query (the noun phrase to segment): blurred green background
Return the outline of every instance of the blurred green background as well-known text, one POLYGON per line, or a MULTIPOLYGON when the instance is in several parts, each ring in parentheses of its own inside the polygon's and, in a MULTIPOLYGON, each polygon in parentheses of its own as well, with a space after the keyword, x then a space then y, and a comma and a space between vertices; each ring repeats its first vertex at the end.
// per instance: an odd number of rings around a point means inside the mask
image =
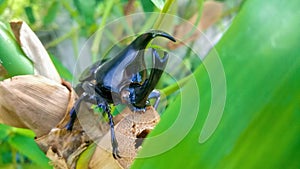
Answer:
MULTIPOLYGON (((51 1, 33 0, 0 0, 0 20, 5 24, 12 20, 19 19, 26 21, 39 37, 45 46, 62 77, 72 83, 76 83, 79 73, 92 62, 100 58, 109 57, 111 53, 125 47, 132 35, 144 32, 152 28, 164 29, 184 43, 169 47, 163 46, 162 49, 167 50, 173 55, 178 56, 180 63, 174 61, 169 64, 171 75, 165 75, 157 86, 168 98, 162 102, 167 106, 159 109, 162 116, 161 121, 149 137, 159 136, 167 130, 171 137, 154 142, 150 139, 145 142, 139 157, 143 157, 162 145, 170 145, 178 133, 185 132, 181 139, 169 150, 155 156, 137 159, 131 168, 265 168, 286 168, 295 169, 300 168, 300 80, 300 64, 299 55, 300 33, 298 29, 300 25, 300 1, 294 0, 289 1, 275 0, 228 0, 214 1, 192 0, 71 0, 51 1), (189 30, 189 24, 196 25, 197 29, 189 30), (208 138, 201 141, 201 135, 208 138), (207 122, 208 116, 213 120, 207 122), (164 12, 170 15, 159 15, 164 12), (195 35, 200 30, 201 34, 195 35), (217 111, 225 109, 221 113, 217 111)), ((0 168, 51 168, 48 164, 48 160, 33 141, 34 135, 31 131, 10 127, 0 124, 0 168)), ((10 77, 1 73, 1 79, 10 77)), ((2 49, 0 59, 6 54, 2 49)), ((155 43, 150 47, 159 48, 155 43)), ((7 66, 3 69, 10 70, 7 66)))

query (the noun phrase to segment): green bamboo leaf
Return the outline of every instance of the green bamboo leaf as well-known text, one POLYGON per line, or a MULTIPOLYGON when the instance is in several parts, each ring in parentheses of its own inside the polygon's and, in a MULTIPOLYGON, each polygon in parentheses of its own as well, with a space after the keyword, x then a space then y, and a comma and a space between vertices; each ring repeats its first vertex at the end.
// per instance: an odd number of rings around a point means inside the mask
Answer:
POLYGON ((95 144, 91 144, 80 156, 77 162, 76 167, 76 168, 81 169, 88 169, 88 164, 94 153, 96 149, 97 145, 95 144))
POLYGON ((10 130, 11 128, 9 126, 2 124, 0 124, 0 142, 2 142, 5 138, 9 136, 10 130))
POLYGON ((13 132, 21 135, 24 136, 31 138, 34 138, 35 136, 34 132, 32 130, 21 128, 12 127, 13 132))
POLYGON ((151 0, 151 1, 158 9, 162 10, 164 6, 164 1, 162 0, 151 0))
POLYGON ((0 22, 0 63, 5 69, 8 73, 10 77, 17 75, 32 74, 33 74, 33 66, 31 62, 26 56, 23 52, 19 45, 17 43, 13 35, 4 23, 0 22))
POLYGON ((35 164, 40 165, 38 166, 44 169, 51 168, 52 168, 49 164, 49 160, 45 155, 39 148, 32 138, 25 136, 21 134, 15 133, 14 135, 10 137, 8 143, 21 153, 31 159, 35 164))
POLYGON ((59 59, 57 59, 54 55, 50 54, 49 53, 50 58, 52 61, 56 69, 61 77, 66 80, 70 82, 72 81, 73 77, 73 76, 69 70, 61 63, 59 59))
POLYGON ((26 15, 30 24, 34 24, 36 20, 34 14, 32 6, 28 6, 24 8, 25 12, 26 15))
POLYGON ((6 0, 0 0, 0 14, 2 14, 7 7, 8 3, 8 1, 6 0))
POLYGON ((95 22, 94 13, 97 6, 97 1, 95 0, 73 0, 74 4, 78 10, 82 18, 88 26, 93 24, 95 22))
POLYGON ((215 52, 210 53, 195 73, 198 92, 193 87, 193 81, 189 81, 182 91, 182 96, 177 98, 175 102, 168 108, 162 117, 160 122, 150 135, 150 139, 146 140, 138 156, 142 157, 157 152, 161 145, 166 147, 174 143, 181 133, 188 131, 187 135, 181 140, 177 139, 178 143, 173 147, 156 155, 145 158, 138 158, 131 168, 235 168, 298 168, 300 164, 300 145, 300 106, 299 102, 300 90, 299 86, 300 64, 299 54, 300 34, 299 30, 300 20, 300 12, 295 12, 300 5, 300 1, 294 0, 286 2, 280 0, 266 1, 254 0, 245 2, 241 10, 230 27, 216 47, 220 60, 223 65, 224 72, 219 72, 219 77, 226 76, 226 100, 223 114, 220 124, 214 113, 207 115, 210 109, 217 109, 221 105, 213 105, 213 99, 219 101, 221 96, 214 98, 213 92, 222 93, 222 87, 217 79, 213 82, 206 66, 212 66, 213 70, 217 70, 215 52), (197 104, 200 104, 197 118, 192 112, 197 111, 197 104), (165 138, 153 143, 156 137, 165 138), (210 124, 206 122, 210 117, 214 117, 210 124), (215 124, 219 125, 216 130, 212 130, 215 124), (200 103, 197 97, 197 93, 201 98, 200 103), (169 137, 163 137, 166 133, 169 137))
POLYGON ((153 3, 149 0, 142 0, 140 1, 143 8, 144 12, 153 12, 154 11, 154 7, 155 7, 153 3))

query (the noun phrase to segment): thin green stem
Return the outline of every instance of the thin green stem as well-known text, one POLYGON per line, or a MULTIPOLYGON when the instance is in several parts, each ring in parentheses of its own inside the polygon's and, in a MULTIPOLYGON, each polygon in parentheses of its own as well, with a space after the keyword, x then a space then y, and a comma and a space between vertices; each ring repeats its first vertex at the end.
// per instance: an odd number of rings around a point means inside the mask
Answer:
POLYGON ((76 22, 80 25, 82 25, 82 20, 81 22, 78 16, 79 15, 77 10, 75 10, 71 7, 70 3, 66 0, 62 0, 61 2, 62 6, 66 9, 66 11, 70 12, 69 13, 72 18, 72 19, 76 20, 76 22))
POLYGON ((203 6, 203 0, 197 0, 198 4, 198 9, 196 21, 194 24, 195 26, 192 27, 192 30, 187 33, 187 34, 183 37, 187 39, 189 38, 194 34, 197 29, 198 25, 199 25, 202 14, 203 6))
POLYGON ((78 34, 73 34, 75 35, 71 37, 72 41, 73 48, 74 50, 74 55, 77 59, 79 53, 78 44, 78 40, 79 42, 78 38, 78 34))
POLYGON ((70 31, 64 35, 52 41, 45 45, 46 50, 47 49, 51 47, 53 47, 57 45, 63 41, 67 39, 72 37, 78 30, 80 28, 72 28, 71 31, 70 31))
POLYGON ((159 16, 153 27, 154 29, 158 29, 161 25, 164 18, 164 14, 166 14, 169 10, 171 6, 174 1, 175 0, 167 0, 165 3, 164 7, 163 7, 162 11, 161 11, 159 16))
POLYGON ((162 13, 167 13, 169 11, 170 7, 174 1, 175 0, 167 0, 161 12, 162 13))
POLYGON ((223 13, 220 18, 224 18, 225 17, 233 14, 234 13, 235 13, 239 11, 241 6, 239 5, 236 6, 224 12, 223 13))
POLYGON ((91 49, 92 53, 92 60, 94 63, 97 59, 97 54, 99 53, 99 49, 100 43, 102 37, 103 31, 100 30, 105 26, 105 25, 108 17, 115 1, 113 0, 109 1, 105 1, 107 2, 106 6, 102 19, 101 23, 97 32, 96 33, 94 41, 91 49))
POLYGON ((168 96, 175 92, 189 80, 193 75, 194 74, 191 74, 189 75, 175 83, 171 85, 170 85, 167 87, 163 89, 161 89, 161 92, 165 94, 167 96, 168 96))
POLYGON ((11 151, 12 157, 12 162, 14 167, 17 168, 17 153, 16 149, 12 147, 11 151))
MULTIPOLYGON (((149 30, 153 25, 153 24, 157 18, 157 14, 155 12, 153 13, 150 15, 150 13, 148 18, 147 16, 147 19, 145 23, 142 27, 140 31, 143 32, 145 32, 149 30)), ((147 15, 146 12, 145 14, 147 15)))

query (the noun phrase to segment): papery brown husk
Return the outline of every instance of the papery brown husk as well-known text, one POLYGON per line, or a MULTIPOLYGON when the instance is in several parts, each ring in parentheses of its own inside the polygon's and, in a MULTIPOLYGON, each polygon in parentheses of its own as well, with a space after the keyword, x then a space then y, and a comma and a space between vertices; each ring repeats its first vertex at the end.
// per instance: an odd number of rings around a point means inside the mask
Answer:
POLYGON ((59 123, 65 115, 69 102, 75 100, 75 95, 72 96, 69 89, 65 86, 54 81, 48 79, 42 76, 36 75, 24 75, 22 76, 17 76, 0 82, 0 122, 11 126, 23 128, 27 128, 33 130, 38 137, 49 133, 51 129, 59 123))
POLYGON ((39 146, 51 160, 51 164, 57 169, 64 168, 75 168, 77 160, 82 152, 83 152, 92 141, 90 139, 81 128, 78 123, 75 123, 74 130, 70 131, 67 131, 64 126, 69 120, 69 112, 74 103, 76 96, 73 90, 67 82, 60 84, 54 81, 39 75, 24 75, 22 76, 17 76, 0 82, 0 122, 11 126, 30 129, 34 131, 36 135, 36 139, 35 140, 39 146))
POLYGON ((205 1, 203 4, 203 10, 201 14, 200 22, 196 25, 197 21, 198 13, 195 13, 192 17, 188 19, 188 22, 192 24, 186 24, 186 22, 183 23, 175 26, 173 36, 177 38, 182 40, 176 43, 169 42, 167 46, 171 49, 175 49, 187 43, 192 42, 198 39, 201 34, 199 32, 204 31, 211 26, 217 22, 221 17, 223 13, 224 7, 223 3, 222 2, 212 1, 205 1), (192 34, 192 35, 187 38, 184 37, 187 35, 186 32, 193 32, 195 27, 199 29, 192 34))
POLYGON ((59 75, 46 50, 43 45, 35 34, 31 29, 26 23, 27 22, 19 21, 14 21, 9 23, 16 39, 20 46, 23 51, 33 64, 34 68, 34 74, 37 75, 41 75, 56 82, 61 83, 62 81, 59 75))

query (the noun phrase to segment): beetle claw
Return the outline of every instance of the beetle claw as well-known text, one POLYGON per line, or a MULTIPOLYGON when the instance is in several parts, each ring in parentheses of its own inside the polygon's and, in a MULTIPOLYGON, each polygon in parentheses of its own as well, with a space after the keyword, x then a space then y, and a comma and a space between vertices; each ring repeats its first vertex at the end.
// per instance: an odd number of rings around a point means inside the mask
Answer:
POLYGON ((134 107, 133 110, 134 108, 134 112, 145 112, 147 110, 144 108, 140 108, 134 107))
POLYGON ((113 147, 112 156, 113 154, 114 159, 122 158, 119 154, 119 152, 118 147, 113 147))
POLYGON ((121 158, 121 156, 119 154, 118 144, 116 138, 114 138, 116 137, 112 138, 112 154, 115 159, 121 158))

